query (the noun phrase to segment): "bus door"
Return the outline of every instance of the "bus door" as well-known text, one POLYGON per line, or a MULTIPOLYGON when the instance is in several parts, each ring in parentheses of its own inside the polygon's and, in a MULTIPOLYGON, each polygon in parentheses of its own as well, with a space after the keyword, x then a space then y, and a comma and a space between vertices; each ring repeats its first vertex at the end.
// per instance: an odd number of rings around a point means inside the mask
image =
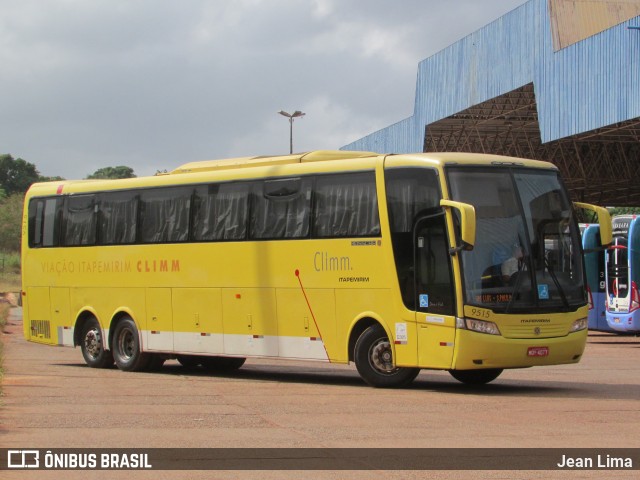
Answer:
POLYGON ((444 211, 420 218, 417 222, 414 231, 414 262, 417 328, 418 332, 418 359, 420 367, 443 368, 450 368, 453 358, 455 334, 455 302, 454 287, 448 238, 444 211))

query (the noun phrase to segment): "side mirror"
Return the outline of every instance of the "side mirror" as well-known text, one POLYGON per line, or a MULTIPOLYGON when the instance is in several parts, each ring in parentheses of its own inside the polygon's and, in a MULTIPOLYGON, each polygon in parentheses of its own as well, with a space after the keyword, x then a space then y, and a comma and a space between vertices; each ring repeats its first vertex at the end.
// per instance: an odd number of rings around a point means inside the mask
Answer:
POLYGON ((574 207, 590 211, 596 214, 600 228, 600 237, 602 246, 608 246, 613 242, 612 233, 612 223, 610 214, 605 208, 581 202, 574 202, 574 207))
POLYGON ((472 250, 475 244, 476 230, 476 218, 475 209, 472 205, 455 201, 442 199, 439 205, 445 208, 453 208, 459 211, 461 222, 461 237, 463 244, 459 249, 472 250))

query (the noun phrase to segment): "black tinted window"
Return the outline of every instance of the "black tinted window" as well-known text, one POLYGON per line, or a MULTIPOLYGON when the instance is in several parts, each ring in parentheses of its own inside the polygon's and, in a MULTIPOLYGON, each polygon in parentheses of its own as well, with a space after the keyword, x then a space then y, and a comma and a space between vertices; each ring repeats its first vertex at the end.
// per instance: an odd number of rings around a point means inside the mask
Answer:
POLYGON ((109 245, 112 244, 127 244, 134 243, 136 239, 137 217, 137 200, 136 192, 130 191, 114 192, 102 194, 99 208, 100 216, 99 225, 101 243, 109 245))
POLYGON ((440 199, 440 191, 437 176, 435 170, 431 170, 419 168, 403 168, 401 169, 391 169, 385 172, 386 180, 386 191, 390 225, 392 233, 411 232, 418 213, 427 209, 438 207, 440 199))
POLYGON ((80 195, 78 196, 71 196, 67 198, 64 217, 64 230, 62 244, 69 246, 88 245, 92 245, 96 243, 97 207, 95 200, 95 195, 80 195))
POLYGON ((283 179, 261 182, 256 185, 255 192, 252 197, 252 213, 250 222, 251 230, 251 238, 258 239, 299 238, 307 237, 309 233, 309 225, 311 198, 311 179, 283 179))
POLYGON ((61 196, 52 198, 46 198, 32 199, 29 204, 29 245, 32 247, 44 247, 57 246, 59 242, 59 230, 62 200, 61 196))
POLYGON ((359 173, 321 176, 317 178, 315 190, 314 228, 315 236, 321 237, 376 236, 380 234, 380 228, 375 179, 374 172, 359 173))
POLYGON ((201 186, 196 189, 193 220, 193 240, 198 241, 242 240, 246 238, 250 184, 244 183, 230 183, 224 184, 201 186))
POLYGON ((179 187, 177 188, 166 188, 146 190, 142 191, 140 195, 140 243, 148 243, 182 242, 189 239, 189 220, 192 188, 179 187))

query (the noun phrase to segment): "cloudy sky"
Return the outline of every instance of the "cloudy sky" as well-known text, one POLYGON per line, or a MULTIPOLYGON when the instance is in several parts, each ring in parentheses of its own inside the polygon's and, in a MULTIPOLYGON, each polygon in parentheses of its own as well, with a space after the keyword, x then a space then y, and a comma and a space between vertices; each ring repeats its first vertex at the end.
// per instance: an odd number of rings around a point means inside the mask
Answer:
POLYGON ((122 165, 133 167, 138 176, 152 174, 190 161, 238 156, 289 153, 289 124, 276 111, 304 111, 307 116, 294 122, 294 151, 337 148, 412 114, 417 63, 526 2, 523 0, 0 0, 0 153, 9 153, 35 164, 43 175, 82 178, 102 167, 122 165))

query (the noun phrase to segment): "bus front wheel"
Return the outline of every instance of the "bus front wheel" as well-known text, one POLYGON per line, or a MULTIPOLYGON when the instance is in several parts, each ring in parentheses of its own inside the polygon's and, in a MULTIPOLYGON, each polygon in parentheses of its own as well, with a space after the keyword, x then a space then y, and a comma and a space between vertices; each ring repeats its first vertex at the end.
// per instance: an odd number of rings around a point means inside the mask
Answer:
POLYGON ((374 387, 385 388, 392 388, 405 386, 412 382, 419 373, 420 369, 394 366, 393 355, 390 341, 384 329, 379 325, 374 325, 367 328, 360 336, 356 342, 354 352, 354 357, 357 370, 365 382, 374 387))
POLYGON ((450 370, 449 372, 453 378, 463 383, 470 385, 483 385, 496 379, 503 371, 503 369, 483 369, 479 370, 450 370))
POLYGON ((113 356, 116 364, 119 369, 125 371, 139 371, 147 368, 151 359, 150 355, 141 351, 138 331, 134 321, 130 318, 126 317, 116 325, 113 337, 113 356))
POLYGON ((98 322, 95 318, 89 318, 84 324, 82 330, 80 344, 82 354, 87 365, 93 368, 106 368, 112 365, 114 361, 113 357, 110 351, 104 349, 104 344, 102 336, 102 330, 98 322))

